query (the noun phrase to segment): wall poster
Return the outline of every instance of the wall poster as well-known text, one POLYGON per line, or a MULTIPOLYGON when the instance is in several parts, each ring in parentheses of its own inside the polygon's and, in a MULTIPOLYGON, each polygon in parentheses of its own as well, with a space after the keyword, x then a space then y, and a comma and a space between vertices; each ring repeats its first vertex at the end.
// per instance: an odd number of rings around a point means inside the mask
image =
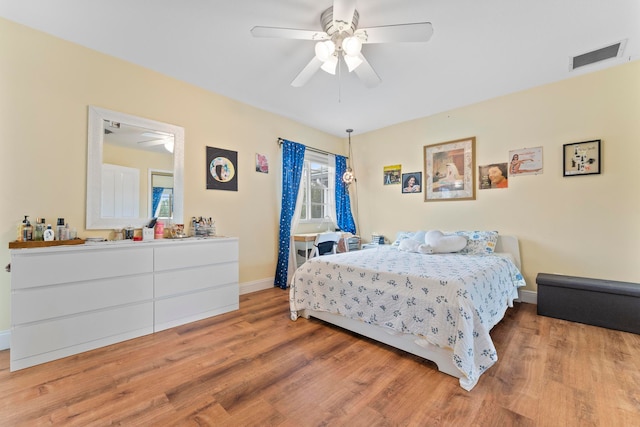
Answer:
POLYGON ((234 191, 238 191, 237 151, 228 150, 206 146, 207 175, 206 188, 211 189, 234 191))

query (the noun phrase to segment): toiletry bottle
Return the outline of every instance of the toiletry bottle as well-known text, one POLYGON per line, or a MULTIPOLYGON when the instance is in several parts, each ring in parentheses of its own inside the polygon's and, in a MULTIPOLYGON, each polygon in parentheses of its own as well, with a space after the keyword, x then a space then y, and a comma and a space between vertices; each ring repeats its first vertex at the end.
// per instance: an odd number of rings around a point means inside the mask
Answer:
POLYGON ((164 237, 164 223, 160 221, 157 221, 155 225, 155 229, 154 236, 155 239, 163 239, 164 237))
POLYGON ((33 240, 36 241, 42 241, 43 239, 43 232, 44 234, 45 227, 43 223, 43 219, 37 218, 33 231, 33 240))
POLYGON ((19 223, 17 229, 16 241, 21 242, 23 241, 24 225, 24 221, 23 221, 19 223))
POLYGON ((22 241, 28 241, 32 240, 32 228, 27 215, 25 215, 25 218, 23 222, 22 235, 22 241))
POLYGON ((63 239, 61 240, 69 240, 70 238, 70 230, 69 223, 66 223, 64 227, 62 235, 63 239))
POLYGON ((58 218, 57 220, 56 239, 59 240, 64 240, 63 238, 64 222, 64 218, 58 218))
POLYGON ((44 231, 43 236, 44 241, 53 241, 55 236, 55 234, 51 226, 51 224, 48 224, 47 227, 48 228, 44 231))

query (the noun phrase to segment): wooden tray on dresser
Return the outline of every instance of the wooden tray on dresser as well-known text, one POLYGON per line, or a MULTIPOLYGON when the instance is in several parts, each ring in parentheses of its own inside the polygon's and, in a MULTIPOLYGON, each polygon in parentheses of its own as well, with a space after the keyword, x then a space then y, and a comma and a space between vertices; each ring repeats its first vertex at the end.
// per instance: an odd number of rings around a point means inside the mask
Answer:
POLYGON ((9 242, 9 249, 35 248, 48 247, 54 246, 69 245, 77 245, 86 243, 84 239, 73 239, 71 240, 65 240, 43 241, 17 241, 9 242))

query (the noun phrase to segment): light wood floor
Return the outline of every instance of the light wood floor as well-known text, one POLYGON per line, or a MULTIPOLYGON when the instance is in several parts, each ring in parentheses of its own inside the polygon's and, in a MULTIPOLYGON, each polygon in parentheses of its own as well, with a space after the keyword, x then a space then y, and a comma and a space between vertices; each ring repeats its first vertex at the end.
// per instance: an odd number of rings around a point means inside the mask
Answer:
POLYGON ((16 372, 9 373, 9 351, 0 351, 0 425, 119 425, 342 426, 452 425, 463 426, 640 426, 640 335, 621 332, 538 316, 534 305, 518 304, 492 332, 500 360, 482 376, 477 386, 469 393, 460 388, 457 379, 441 373, 431 363, 314 320, 289 321, 287 291, 272 289, 242 296, 238 311, 16 372))

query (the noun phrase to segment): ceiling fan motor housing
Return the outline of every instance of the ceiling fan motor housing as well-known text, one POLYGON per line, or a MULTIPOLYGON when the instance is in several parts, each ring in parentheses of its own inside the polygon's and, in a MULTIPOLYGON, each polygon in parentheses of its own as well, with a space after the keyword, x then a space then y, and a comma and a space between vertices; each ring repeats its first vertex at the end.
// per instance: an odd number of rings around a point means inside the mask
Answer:
POLYGON ((335 46, 336 50, 342 50, 342 41, 346 38, 354 35, 358 25, 359 18, 359 14, 357 10, 354 10, 354 14, 350 26, 347 27, 346 23, 343 24, 339 22, 334 23, 333 16, 333 7, 330 7, 321 14, 321 24, 324 31, 329 35, 335 46))

